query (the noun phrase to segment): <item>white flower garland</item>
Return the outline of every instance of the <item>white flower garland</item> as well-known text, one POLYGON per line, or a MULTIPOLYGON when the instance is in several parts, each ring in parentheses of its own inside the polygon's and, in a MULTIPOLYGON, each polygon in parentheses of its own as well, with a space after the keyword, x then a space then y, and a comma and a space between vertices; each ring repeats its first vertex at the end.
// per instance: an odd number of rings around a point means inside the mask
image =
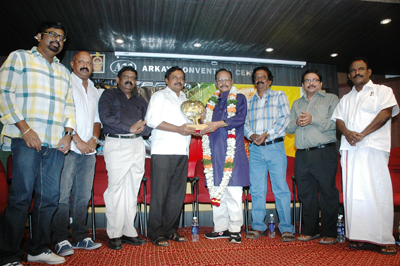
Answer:
MULTIPOLYGON (((233 161, 235 153, 236 145, 236 129, 234 128, 228 131, 227 148, 224 167, 222 180, 218 188, 214 187, 214 182, 213 169, 210 145, 209 135, 207 134, 203 135, 202 140, 203 155, 204 171, 211 199, 211 204, 215 206, 220 206, 220 201, 231 178, 234 165, 233 161)), ((234 87, 232 87, 229 93, 227 100, 227 108, 228 118, 235 116, 236 112, 237 98, 237 94, 238 90, 234 87)), ((218 104, 220 92, 217 90, 211 97, 206 106, 206 111, 205 122, 211 122, 215 106, 218 104)))

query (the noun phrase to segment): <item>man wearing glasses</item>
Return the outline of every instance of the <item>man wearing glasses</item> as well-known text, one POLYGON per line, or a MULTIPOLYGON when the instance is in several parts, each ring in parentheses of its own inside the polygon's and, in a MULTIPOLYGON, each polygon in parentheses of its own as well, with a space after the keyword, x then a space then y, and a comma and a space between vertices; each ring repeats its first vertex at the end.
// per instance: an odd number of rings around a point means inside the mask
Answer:
POLYGON ((143 98, 136 96, 133 92, 136 85, 137 77, 137 72, 132 66, 125 66, 119 71, 116 80, 119 88, 105 90, 102 95, 99 102, 99 111, 100 119, 103 125, 103 133, 105 134, 104 157, 108 174, 108 187, 104 194, 104 199, 106 208, 107 226, 107 234, 110 239, 109 248, 117 250, 122 249, 122 243, 134 245, 143 245, 147 240, 139 238, 134 225, 137 203, 137 197, 144 172, 145 156, 145 148, 142 136, 146 136, 150 134, 151 130, 146 124, 144 119, 147 109, 147 104, 143 98))
POLYGON ((65 262, 64 258, 54 254, 49 248, 51 219, 58 206, 60 177, 65 155, 69 151, 72 133, 75 123, 74 105, 70 85, 70 75, 68 69, 62 65, 56 55, 60 53, 66 40, 64 27, 61 23, 51 22, 44 22, 40 26, 35 37, 39 45, 27 51, 19 50, 11 53, 0 69, 0 119, 4 126, 1 136, 0 146, 4 150, 11 150, 13 155, 12 162, 13 178, 0 236, 0 264, 20 265, 23 252, 20 247, 23 237, 29 209, 34 191, 34 203, 32 217, 32 237, 28 246, 28 261, 58 264, 65 262))
POLYGON ((248 106, 245 127, 245 136, 252 142, 249 147, 250 155, 249 161, 250 165, 250 173, 252 204, 252 227, 253 231, 249 231, 246 237, 250 239, 255 239, 265 235, 267 227, 264 221, 266 214, 267 177, 269 172, 272 188, 276 201, 276 206, 279 218, 279 229, 282 234, 282 241, 287 242, 295 240, 294 235, 294 228, 291 223, 290 214, 290 205, 291 195, 286 180, 286 175, 287 159, 285 151, 284 142, 285 130, 289 122, 289 113, 290 111, 288 99, 285 93, 281 91, 270 90, 270 87, 273 81, 273 76, 270 70, 266 67, 262 66, 254 69, 252 75, 252 80, 256 87, 257 91, 253 96, 249 98, 247 104, 248 106))
POLYGON ((309 241, 323 236, 319 243, 324 244, 335 244, 337 231, 336 224, 339 206, 339 195, 336 185, 336 174, 338 162, 338 156, 335 144, 336 140, 336 127, 335 122, 331 120, 332 114, 339 101, 336 95, 321 91, 322 85, 322 77, 317 70, 309 69, 302 76, 302 84, 305 94, 299 99, 294 102, 290 114, 290 122, 286 130, 290 134, 295 133, 295 145, 297 149, 295 163, 295 174, 299 198, 303 204, 303 213, 304 233, 296 239, 303 241, 309 241), (319 232, 319 212, 321 209, 321 235, 319 232))

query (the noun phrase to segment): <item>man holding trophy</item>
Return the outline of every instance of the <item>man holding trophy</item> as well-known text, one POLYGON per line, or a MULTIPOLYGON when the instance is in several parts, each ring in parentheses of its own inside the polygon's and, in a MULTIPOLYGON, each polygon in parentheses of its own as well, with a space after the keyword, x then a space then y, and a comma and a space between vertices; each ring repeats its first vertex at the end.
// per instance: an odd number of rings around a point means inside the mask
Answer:
POLYGON ((239 94, 236 88, 232 87, 233 83, 232 74, 229 70, 221 69, 216 72, 215 83, 218 89, 211 97, 207 104, 206 109, 204 123, 209 126, 201 130, 203 137, 203 158, 206 181, 210 193, 213 209, 214 232, 204 234, 207 239, 229 238, 229 243, 241 243, 241 238, 240 231, 243 224, 242 199, 242 187, 250 186, 249 167, 248 159, 245 152, 244 139, 244 127, 247 110, 246 98, 243 94, 239 94))

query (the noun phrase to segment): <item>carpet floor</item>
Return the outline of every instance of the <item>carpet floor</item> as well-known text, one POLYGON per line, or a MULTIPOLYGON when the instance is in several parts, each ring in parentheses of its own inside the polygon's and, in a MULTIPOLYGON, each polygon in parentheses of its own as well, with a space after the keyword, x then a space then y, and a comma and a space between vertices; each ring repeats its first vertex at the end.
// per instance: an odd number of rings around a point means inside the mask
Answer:
MULTIPOLYGON (((81 250, 75 250, 74 256, 66 257, 66 261, 63 265, 168 265, 287 265, 373 265, 400 265, 400 252, 396 255, 383 255, 376 251, 355 251, 348 248, 349 242, 330 245, 320 245, 317 240, 306 242, 297 241, 291 242, 282 242, 279 233, 275 238, 261 237, 256 240, 246 239, 244 230, 242 233, 242 244, 229 244, 227 239, 210 240, 205 238, 204 234, 212 231, 213 227, 200 227, 200 238, 198 242, 191 242, 191 227, 179 228, 178 232, 188 238, 188 242, 180 243, 169 241, 170 247, 157 247, 149 242, 145 245, 135 246, 123 244, 123 249, 116 251, 108 248, 109 240, 105 230, 97 230, 97 242, 104 244, 100 249, 91 251, 81 250)), ((45 265, 41 263, 26 263, 26 253, 21 264, 28 265, 45 265)), ((28 240, 28 234, 24 240, 25 251, 28 240)))

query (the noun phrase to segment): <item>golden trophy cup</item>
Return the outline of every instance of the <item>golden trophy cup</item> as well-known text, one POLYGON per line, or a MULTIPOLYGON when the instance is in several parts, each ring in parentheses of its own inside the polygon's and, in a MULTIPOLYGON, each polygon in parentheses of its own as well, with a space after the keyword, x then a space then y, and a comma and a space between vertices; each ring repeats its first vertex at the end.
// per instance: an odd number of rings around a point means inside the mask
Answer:
POLYGON ((207 124, 199 124, 199 119, 200 119, 203 112, 204 112, 205 108, 204 104, 200 101, 196 100, 190 100, 183 102, 181 105, 181 109, 184 114, 193 122, 193 125, 189 125, 187 126, 196 129, 196 133, 200 133, 200 131, 208 126, 207 124))

